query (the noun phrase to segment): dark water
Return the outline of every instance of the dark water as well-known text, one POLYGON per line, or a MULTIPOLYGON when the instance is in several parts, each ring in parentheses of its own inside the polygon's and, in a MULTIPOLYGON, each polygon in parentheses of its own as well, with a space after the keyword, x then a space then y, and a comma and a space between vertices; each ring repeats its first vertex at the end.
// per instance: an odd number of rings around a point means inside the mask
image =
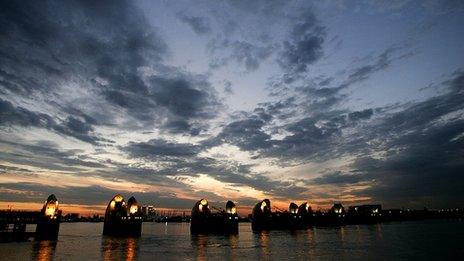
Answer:
POLYGON ((143 223, 143 236, 136 239, 119 239, 101 236, 103 223, 61 223, 59 240, 55 242, 44 241, 39 242, 6 243, 0 244, 0 260, 50 260, 92 260, 96 259, 117 260, 218 260, 226 259, 235 260, 284 260, 288 259, 305 260, 309 259, 338 260, 368 259, 373 260, 398 259, 464 259, 464 221, 436 220, 394 223, 386 223, 375 225, 346 226, 341 228, 317 228, 294 232, 286 231, 274 231, 266 233, 252 233, 249 222, 240 224, 240 233, 236 236, 190 236, 188 223, 178 223, 162 224, 156 223, 143 223))

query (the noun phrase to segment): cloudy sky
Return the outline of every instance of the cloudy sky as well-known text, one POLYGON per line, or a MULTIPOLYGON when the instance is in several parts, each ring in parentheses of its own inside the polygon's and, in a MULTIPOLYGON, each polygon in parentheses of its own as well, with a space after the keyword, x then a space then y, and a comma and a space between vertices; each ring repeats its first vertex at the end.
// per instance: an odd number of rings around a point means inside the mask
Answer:
POLYGON ((464 32, 464 3, 455 0, 393 1, 248 1, 244 0, 146 1, 2 1, 0 8, 0 207, 35 208, 51 193, 55 193, 66 211, 101 211, 114 194, 134 195, 143 203, 165 208, 189 209, 196 200, 204 197, 219 204, 233 198, 241 207, 251 206, 260 199, 269 198, 282 208, 292 201, 308 201, 316 208, 324 208, 336 201, 346 204, 381 203, 386 207, 451 207, 464 205, 464 32))

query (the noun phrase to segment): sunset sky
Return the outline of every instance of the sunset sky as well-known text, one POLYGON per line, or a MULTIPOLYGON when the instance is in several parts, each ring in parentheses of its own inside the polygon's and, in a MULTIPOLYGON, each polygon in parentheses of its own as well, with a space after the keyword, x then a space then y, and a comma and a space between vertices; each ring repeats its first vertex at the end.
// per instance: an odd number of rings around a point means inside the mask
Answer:
POLYGON ((309 201, 314 208, 324 208, 336 202, 345 204, 380 203, 385 207, 437 208, 464 206, 464 1, 409 0, 379 1, 250 1, 244 0, 148 1, 1 1, 0 6, 0 208, 38 209, 49 194, 54 193, 65 212, 100 212, 116 192, 128 197, 133 195, 143 204, 152 204, 161 208, 190 209, 199 198, 206 198, 220 207, 230 198, 244 209, 267 197, 284 209, 291 202, 309 201))

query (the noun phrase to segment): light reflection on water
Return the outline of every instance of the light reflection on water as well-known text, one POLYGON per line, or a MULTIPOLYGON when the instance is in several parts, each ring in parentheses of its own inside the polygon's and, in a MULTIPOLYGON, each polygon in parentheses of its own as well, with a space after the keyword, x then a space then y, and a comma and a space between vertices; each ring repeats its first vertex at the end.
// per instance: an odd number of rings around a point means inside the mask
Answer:
POLYGON ((265 259, 270 254, 269 245, 269 232, 265 231, 255 234, 257 235, 259 244, 257 246, 261 249, 260 254, 261 252, 260 259, 265 259))
POLYGON ((33 243, 32 258, 33 259, 38 261, 42 261, 53 260, 57 243, 56 241, 42 240, 44 241, 38 241, 33 243))
POLYGON ((211 235, 189 235, 189 224, 144 223, 142 236, 138 238, 117 238, 102 236, 102 223, 61 223, 59 240, 0 244, 1 260, 107 260, 150 260, 154 259, 171 260, 215 260, 219 259, 240 260, 329 259, 387 259, 450 258, 464 254, 461 244, 464 240, 464 221, 430 220, 424 221, 350 226, 334 228, 318 228, 296 231, 277 231, 253 233, 248 222, 240 224, 240 234, 225 236, 211 235))
POLYGON ((138 242, 138 238, 116 238, 104 236, 102 239, 102 246, 101 251, 103 260, 129 260, 127 261, 137 260, 138 242))

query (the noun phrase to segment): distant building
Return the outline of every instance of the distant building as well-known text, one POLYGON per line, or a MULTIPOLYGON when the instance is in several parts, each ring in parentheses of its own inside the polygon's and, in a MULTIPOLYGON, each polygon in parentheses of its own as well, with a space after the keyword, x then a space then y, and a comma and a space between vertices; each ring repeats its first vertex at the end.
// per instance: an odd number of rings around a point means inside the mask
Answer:
POLYGON ((78 213, 70 213, 63 216, 63 221, 66 222, 75 222, 80 221, 80 217, 78 213))
POLYGON ((154 206, 152 205, 145 205, 141 208, 143 219, 146 221, 152 221, 156 219, 157 217, 156 210, 154 206))

